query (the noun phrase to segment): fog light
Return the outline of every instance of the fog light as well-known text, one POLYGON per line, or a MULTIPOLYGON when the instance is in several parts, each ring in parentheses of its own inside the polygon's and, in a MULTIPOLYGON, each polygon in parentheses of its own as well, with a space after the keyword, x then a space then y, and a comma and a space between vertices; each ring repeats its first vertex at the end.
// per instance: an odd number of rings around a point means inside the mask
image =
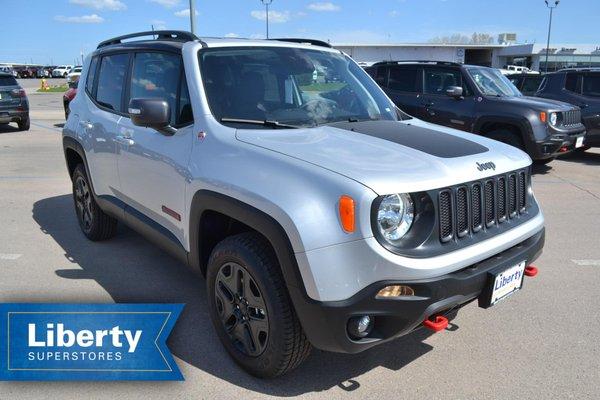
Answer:
POLYGON ((388 286, 382 289, 377 293, 376 298, 389 298, 405 296, 413 296, 415 295, 414 291, 411 287, 402 285, 391 285, 393 286, 388 286))
POLYGON ((349 336, 353 339, 357 340, 368 336, 371 332, 373 328, 373 324, 374 318, 367 315, 364 316, 352 317, 348 322, 347 328, 349 336))

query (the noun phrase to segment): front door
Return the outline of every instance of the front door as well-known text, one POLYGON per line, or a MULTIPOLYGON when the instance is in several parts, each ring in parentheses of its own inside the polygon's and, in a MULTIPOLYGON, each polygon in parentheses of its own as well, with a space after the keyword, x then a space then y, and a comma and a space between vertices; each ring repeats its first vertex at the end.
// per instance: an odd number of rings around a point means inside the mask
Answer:
POLYGON ((422 105, 422 109, 419 115, 424 119, 430 122, 466 131, 470 131, 473 120, 473 116, 475 103, 467 85, 463 83, 461 72, 459 68, 445 67, 439 67, 425 67, 424 72, 422 105), (451 97, 446 94, 446 90, 452 86, 458 86, 463 88, 463 96, 459 98, 451 97))
POLYGON ((171 112, 171 126, 177 127, 177 132, 172 135, 161 133, 153 129, 134 126, 129 117, 123 117, 119 124, 119 136, 123 139, 118 159, 118 167, 121 185, 121 196, 133 214, 139 218, 149 217, 148 222, 160 224, 159 230, 165 228, 181 243, 185 243, 184 234, 186 182, 189 178, 187 171, 193 142, 193 119, 187 86, 185 82, 181 56, 173 53, 147 52, 134 53, 130 84, 130 98, 160 98, 168 101, 171 112))

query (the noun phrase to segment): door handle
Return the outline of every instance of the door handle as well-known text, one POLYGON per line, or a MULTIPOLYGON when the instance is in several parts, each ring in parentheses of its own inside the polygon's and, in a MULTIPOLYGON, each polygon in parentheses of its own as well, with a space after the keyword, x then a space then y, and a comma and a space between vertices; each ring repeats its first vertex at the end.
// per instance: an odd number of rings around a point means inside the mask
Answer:
POLYGON ((115 137, 115 141, 119 143, 124 145, 131 146, 135 144, 134 140, 129 137, 121 136, 122 135, 118 135, 115 137))
POLYGON ((89 121, 79 121, 79 125, 84 129, 91 129, 93 128, 93 124, 89 121))

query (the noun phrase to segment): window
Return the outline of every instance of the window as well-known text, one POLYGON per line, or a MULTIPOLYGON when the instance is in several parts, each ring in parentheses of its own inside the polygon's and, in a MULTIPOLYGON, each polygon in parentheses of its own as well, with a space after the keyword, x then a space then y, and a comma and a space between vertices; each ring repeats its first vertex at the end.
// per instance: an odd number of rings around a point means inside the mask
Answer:
POLYGON ((447 88, 451 86, 458 86, 462 87, 462 82, 460 70, 448 69, 425 69, 425 84, 424 93, 431 94, 445 95, 447 88))
POLYGON ((95 57, 91 60, 86 81, 86 90, 91 94, 93 93, 93 89, 94 81, 96 73, 98 61, 98 57, 95 57))
POLYGON ((192 109, 189 92, 186 79, 183 73, 183 78, 181 82, 181 88, 179 102, 178 110, 177 125, 186 125, 193 122, 193 114, 192 109))
POLYGON ((17 86, 18 84, 15 78, 11 76, 0 76, 0 86, 17 86))
POLYGON ((380 86, 387 86, 388 71, 388 67, 385 67, 381 66, 376 68, 374 79, 380 86))
POLYGON ((586 74, 583 78, 583 94, 587 96, 600 97, 600 74, 586 74))
POLYGON ((171 125, 176 125, 177 105, 177 93, 180 77, 180 73, 181 57, 174 54, 152 52, 150 53, 136 53, 133 65, 133 70, 131 78, 130 98, 158 98, 166 100, 169 104, 171 117, 170 122, 171 125))
POLYGON ((125 83, 125 77, 129 62, 129 54, 116 54, 102 57, 98 78, 96 97, 96 101, 102 106, 114 111, 123 111, 121 104, 123 91, 125 83))
POLYGON ((542 80, 542 76, 533 76, 531 77, 526 77, 521 88, 521 91, 525 93, 535 93, 538 89, 542 80))
POLYGON ((568 73, 566 77, 565 88, 567 90, 577 93, 581 93, 581 76, 580 74, 572 73, 568 73))
POLYGON ((415 67, 391 67, 388 82, 388 88, 394 90, 406 92, 416 92, 416 86, 418 69, 415 67))

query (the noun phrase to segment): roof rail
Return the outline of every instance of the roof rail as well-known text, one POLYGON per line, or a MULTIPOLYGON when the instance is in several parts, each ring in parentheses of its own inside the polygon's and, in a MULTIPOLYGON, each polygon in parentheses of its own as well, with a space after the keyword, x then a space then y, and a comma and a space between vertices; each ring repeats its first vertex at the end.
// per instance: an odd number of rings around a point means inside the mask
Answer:
POLYGON ((378 62, 373 64, 373 66, 388 64, 393 64, 412 63, 431 64, 438 65, 459 66, 463 64, 455 62, 447 61, 424 60, 401 60, 395 61, 389 60, 391 61, 384 61, 378 62))
POLYGON ((157 36, 156 40, 162 40, 181 41, 183 42, 199 40, 195 35, 189 32, 184 31, 166 30, 159 30, 157 31, 147 31, 129 34, 120 36, 106 40, 100 43, 97 48, 101 48, 107 46, 122 43, 122 40, 139 37, 148 36, 157 36))
POLYGON ((275 38, 271 39, 268 40, 271 40, 296 43, 307 44, 323 47, 332 48, 331 44, 327 42, 320 40, 315 39, 295 38, 275 38))
POLYGON ((568 68, 563 68, 556 71, 554 72, 570 72, 568 71, 575 72, 596 72, 600 71, 600 67, 566 67, 568 68))

